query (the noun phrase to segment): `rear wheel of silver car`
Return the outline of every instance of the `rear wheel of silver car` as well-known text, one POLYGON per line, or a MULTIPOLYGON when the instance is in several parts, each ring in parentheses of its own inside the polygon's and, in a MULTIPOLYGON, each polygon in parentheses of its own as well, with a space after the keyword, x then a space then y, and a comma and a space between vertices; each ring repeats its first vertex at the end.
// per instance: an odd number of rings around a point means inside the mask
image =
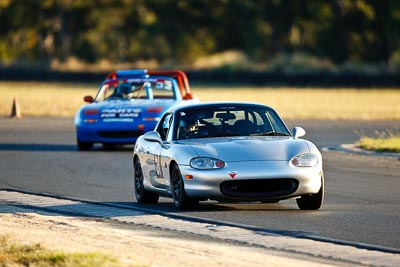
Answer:
POLYGON ((322 174, 321 181, 321 187, 318 193, 314 194, 304 195, 297 199, 296 199, 298 207, 302 210, 315 210, 319 209, 322 205, 324 198, 324 177, 322 174))
POLYGON ((195 199, 189 198, 186 193, 184 188, 184 184, 181 173, 178 166, 174 163, 171 169, 171 182, 173 199, 175 207, 179 209, 194 209, 198 207, 199 203, 199 201, 195 199))
POLYGON ((135 193, 136 199, 138 203, 157 203, 159 199, 159 195, 150 192, 145 189, 143 184, 144 178, 140 162, 140 160, 136 158, 134 161, 134 183, 135 193))

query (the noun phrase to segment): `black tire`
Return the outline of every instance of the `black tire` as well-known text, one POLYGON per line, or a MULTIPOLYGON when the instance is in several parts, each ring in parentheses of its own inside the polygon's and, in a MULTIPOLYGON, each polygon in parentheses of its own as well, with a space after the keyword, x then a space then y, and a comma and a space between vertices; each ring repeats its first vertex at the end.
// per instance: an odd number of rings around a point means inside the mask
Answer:
POLYGON ((77 141, 78 150, 83 151, 88 151, 92 150, 93 146, 93 143, 89 142, 81 142, 78 138, 77 141))
POLYGON ((298 207, 302 210, 316 210, 320 208, 321 208, 324 198, 324 177, 322 174, 321 181, 321 187, 318 193, 314 194, 304 195, 297 199, 296 199, 298 207))
POLYGON ((199 205, 199 201, 195 199, 189 198, 186 193, 184 188, 184 184, 181 173, 178 166, 174 163, 171 169, 171 182, 173 199, 175 207, 181 210, 188 209, 196 209, 199 205))
POLYGON ((149 203, 153 204, 157 203, 159 199, 159 195, 150 192, 145 189, 143 183, 144 178, 141 166, 139 159, 136 158, 134 161, 134 184, 135 196, 138 203, 149 203))
POLYGON ((115 149, 117 145, 116 144, 108 143, 102 143, 103 148, 108 149, 115 149))

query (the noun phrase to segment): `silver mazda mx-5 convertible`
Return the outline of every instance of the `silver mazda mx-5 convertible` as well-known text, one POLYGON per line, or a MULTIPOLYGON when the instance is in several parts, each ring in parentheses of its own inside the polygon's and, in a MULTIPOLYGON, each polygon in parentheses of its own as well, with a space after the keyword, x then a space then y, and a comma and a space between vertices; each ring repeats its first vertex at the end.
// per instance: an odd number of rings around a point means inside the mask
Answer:
POLYGON ((164 113, 154 130, 139 137, 136 143, 133 156, 134 186, 137 202, 142 203, 157 203, 160 196, 172 197, 176 207, 180 209, 197 208, 199 201, 212 200, 228 202, 277 202, 281 200, 295 198, 299 208, 305 210, 315 210, 321 207, 324 196, 324 179, 321 153, 312 142, 298 138, 306 134, 302 127, 294 127, 291 133, 273 108, 260 104, 236 102, 218 102, 216 103, 200 103, 177 107, 164 113))

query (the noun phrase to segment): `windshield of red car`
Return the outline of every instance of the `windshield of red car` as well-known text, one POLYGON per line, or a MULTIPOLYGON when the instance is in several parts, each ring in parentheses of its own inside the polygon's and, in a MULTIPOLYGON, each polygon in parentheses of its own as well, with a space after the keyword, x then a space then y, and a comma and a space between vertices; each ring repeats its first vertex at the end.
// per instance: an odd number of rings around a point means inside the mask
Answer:
POLYGON ((153 79, 149 80, 137 79, 130 79, 126 80, 115 80, 103 83, 99 90, 97 95, 95 101, 113 100, 132 99, 175 99, 175 95, 174 84, 171 80, 163 79, 153 79))

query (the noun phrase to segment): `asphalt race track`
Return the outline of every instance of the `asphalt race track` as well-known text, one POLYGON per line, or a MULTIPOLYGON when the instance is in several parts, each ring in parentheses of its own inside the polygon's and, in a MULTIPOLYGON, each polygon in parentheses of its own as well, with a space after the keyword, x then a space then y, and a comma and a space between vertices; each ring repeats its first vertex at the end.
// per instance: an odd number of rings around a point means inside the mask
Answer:
MULTIPOLYGON (((268 230, 295 235, 305 233, 331 239, 362 243, 400 250, 400 159, 375 156, 366 156, 333 151, 323 151, 325 177, 326 181, 326 196, 323 208, 317 211, 300 211, 294 200, 281 201, 277 204, 224 204, 208 201, 201 204, 198 211, 176 212, 170 199, 162 199, 158 205, 144 206, 152 209, 194 217, 260 227, 268 230)), ((72 119, 56 118, 25 118, 21 120, 13 120, 4 117, 0 122, 0 189, 17 189, 25 191, 99 202, 111 202, 132 207, 136 206, 132 188, 132 154, 133 146, 106 148, 95 146, 94 151, 80 152, 76 150, 74 128, 72 119)), ((316 143, 320 148, 336 146, 343 143, 352 143, 359 138, 354 130, 368 134, 377 130, 400 129, 400 121, 369 122, 347 121, 289 121, 289 126, 303 126, 307 132, 306 138, 316 143)))

